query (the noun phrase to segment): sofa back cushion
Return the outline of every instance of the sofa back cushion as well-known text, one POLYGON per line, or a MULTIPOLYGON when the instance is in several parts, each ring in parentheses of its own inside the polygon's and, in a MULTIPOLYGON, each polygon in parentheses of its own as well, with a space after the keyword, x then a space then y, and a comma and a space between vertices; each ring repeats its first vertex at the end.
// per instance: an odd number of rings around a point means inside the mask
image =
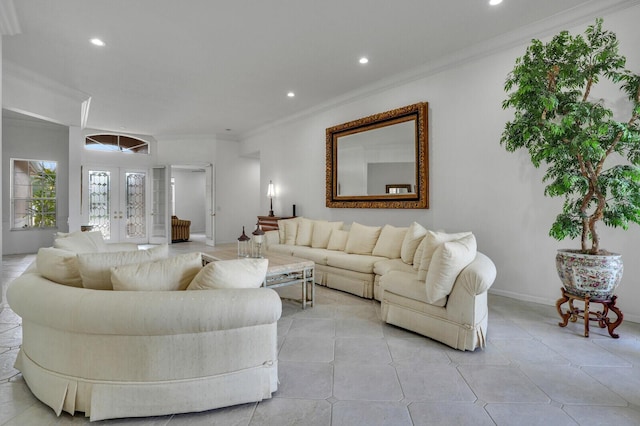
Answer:
POLYGON ((54 282, 65 285, 76 287, 82 287, 82 282, 79 270, 78 262, 76 253, 61 249, 48 247, 39 249, 36 258, 36 263, 37 271, 44 277, 54 282))
POLYGON ((395 259, 400 258, 403 241, 407 232, 408 228, 404 227, 396 227, 389 225, 385 225, 381 230, 380 234, 371 255, 385 257, 391 259, 395 259))
POLYGON ((426 280, 427 272, 430 267, 431 260, 437 248, 445 242, 452 241, 471 235, 471 232, 451 233, 428 231, 426 236, 424 237, 425 243, 418 269, 418 280, 426 280))
POLYGON ((69 234, 58 234, 58 237, 54 241, 54 247, 76 253, 88 253, 103 252, 107 251, 107 246, 100 231, 93 231, 87 232, 77 231, 69 234))
POLYGON ((343 230, 332 230, 330 236, 329 240, 327 244, 327 249, 329 250, 344 251, 346 246, 347 241, 349 236, 349 231, 343 230))
POLYGON ((82 280, 83 287, 87 288, 103 290, 112 290, 111 277, 111 268, 117 266, 135 263, 148 262, 163 259, 168 256, 168 246, 165 244, 145 250, 131 251, 96 253, 80 253, 77 255, 80 273, 82 280))
POLYGON ((358 254, 371 255, 381 231, 381 227, 362 225, 354 221, 349 231, 349 237, 348 237, 345 249, 345 253, 358 254))
POLYGON ((235 260, 217 261, 211 262, 201 269, 188 286, 186 290, 224 289, 225 288, 259 288, 262 284, 265 278, 268 267, 268 259, 233 259, 235 260))
POLYGON ((156 261, 117 266, 111 267, 111 282, 114 290, 119 291, 162 291, 185 290, 189 285, 198 272, 202 269, 202 255, 198 252, 194 252, 156 261))
POLYGON ((338 230, 342 229, 343 222, 316 221, 313 228, 313 233, 311 243, 311 247, 316 248, 327 248, 331 235, 333 230, 338 230))
POLYGON ((422 241, 427 232, 426 228, 425 228, 416 222, 413 222, 409 227, 406 233, 402 243, 400 256, 403 262, 407 264, 414 264, 414 259, 415 253, 419 245, 422 241))
POLYGON ((453 287, 457 277, 464 268, 471 263, 476 256, 477 248, 476 240, 473 234, 469 234, 459 239, 443 243, 435 250, 426 276, 425 283, 428 303, 443 307, 446 303, 446 299, 453 287))
POLYGON ((285 237, 284 244, 289 245, 295 245, 297 234, 298 225, 298 221, 288 221, 284 223, 285 237))

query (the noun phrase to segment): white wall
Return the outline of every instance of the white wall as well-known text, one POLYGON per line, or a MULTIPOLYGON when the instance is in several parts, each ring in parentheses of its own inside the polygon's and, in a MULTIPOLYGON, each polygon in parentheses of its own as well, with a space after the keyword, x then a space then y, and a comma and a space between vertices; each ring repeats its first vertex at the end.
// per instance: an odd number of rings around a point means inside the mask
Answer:
POLYGON ((42 246, 51 246, 53 242, 53 236, 56 231, 67 232, 68 204, 69 191, 68 176, 69 165, 68 156, 68 128, 29 120, 11 119, 5 119, 2 128, 3 137, 2 152, 2 247, 3 254, 34 253, 42 246), (57 229, 48 228, 44 229, 11 230, 10 217, 10 162, 11 158, 57 161, 57 196, 58 200, 57 211, 57 229))
MULTIPOLYGON (((533 169, 525 153, 507 153, 499 142, 505 124, 513 114, 500 108, 505 96, 503 84, 517 57, 523 55, 525 44, 354 101, 291 122, 275 125, 247 136, 243 142, 242 152, 260 151, 261 169, 260 188, 265 188, 271 178, 279 190, 274 201, 275 214, 290 213, 291 204, 296 204, 298 215, 319 219, 355 221, 365 224, 391 224, 405 227, 415 220, 428 228, 450 231, 472 230, 477 236, 479 249, 491 257, 497 266, 498 275, 491 292, 534 302, 553 304, 560 296, 560 283, 555 270, 554 256, 557 249, 578 246, 578 241, 556 241, 548 236, 549 229, 562 204, 561 200, 544 197, 541 179, 544 171, 533 169), (429 101, 430 208, 426 210, 355 209, 329 209, 325 207, 325 128, 420 101, 429 101)), ((640 226, 633 225, 628 232, 601 227, 603 247, 623 254, 625 261, 625 276, 617 292, 619 304, 627 320, 640 322, 640 263, 635 261, 640 254, 640 226)), ((640 26, 640 7, 636 6, 605 17, 605 27, 618 33, 622 53, 628 57, 628 67, 640 72, 640 26)), ((261 211, 268 211, 268 198, 261 197, 261 211)), ((607 94, 620 100, 621 95, 616 91, 607 94)), ((585 25, 570 30, 583 33, 585 25)))
POLYGON ((205 233, 205 215, 207 214, 205 202, 205 172, 201 169, 198 171, 187 169, 172 169, 172 176, 175 180, 175 213, 179 218, 191 221, 190 233, 205 233))

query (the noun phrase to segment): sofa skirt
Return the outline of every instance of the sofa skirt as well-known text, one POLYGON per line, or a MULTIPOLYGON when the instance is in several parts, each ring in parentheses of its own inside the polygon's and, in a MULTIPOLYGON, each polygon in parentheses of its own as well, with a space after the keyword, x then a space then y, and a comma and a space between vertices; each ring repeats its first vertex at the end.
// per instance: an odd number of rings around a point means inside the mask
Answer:
POLYGON ((196 412, 271 398, 271 393, 277 389, 277 361, 273 361, 260 366, 212 376, 187 379, 146 382, 91 380, 60 374, 43 368, 28 357, 21 348, 14 367, 21 371, 26 383, 37 398, 52 408, 58 417, 63 410, 72 415, 77 411, 82 412, 93 421, 113 418, 159 416, 177 413, 196 412))

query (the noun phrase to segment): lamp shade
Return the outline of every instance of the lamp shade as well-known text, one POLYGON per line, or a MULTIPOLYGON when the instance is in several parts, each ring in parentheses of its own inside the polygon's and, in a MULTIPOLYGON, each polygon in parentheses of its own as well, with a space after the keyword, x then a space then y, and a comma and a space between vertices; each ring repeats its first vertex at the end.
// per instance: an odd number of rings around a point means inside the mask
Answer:
POLYGON ((275 190, 274 185, 270 179, 270 182, 268 186, 267 196, 270 198, 274 197, 275 195, 275 190))

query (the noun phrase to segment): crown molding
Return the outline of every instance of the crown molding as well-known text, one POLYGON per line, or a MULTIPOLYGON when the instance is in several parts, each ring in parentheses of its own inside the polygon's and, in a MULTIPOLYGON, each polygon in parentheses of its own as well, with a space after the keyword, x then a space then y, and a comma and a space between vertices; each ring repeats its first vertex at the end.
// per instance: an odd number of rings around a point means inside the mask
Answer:
POLYGON ((20 25, 13 0, 0 0, 0 35, 15 35, 21 33, 21 29, 20 25))
POLYGON ((341 96, 284 118, 246 132, 239 136, 241 140, 257 135, 269 129, 282 125, 369 97, 376 94, 419 80, 508 49, 527 43, 533 38, 543 38, 566 28, 580 25, 598 17, 611 14, 640 4, 640 0, 592 0, 581 5, 541 20, 500 36, 465 48, 454 52, 440 59, 410 70, 379 81, 360 89, 349 92, 341 96))

